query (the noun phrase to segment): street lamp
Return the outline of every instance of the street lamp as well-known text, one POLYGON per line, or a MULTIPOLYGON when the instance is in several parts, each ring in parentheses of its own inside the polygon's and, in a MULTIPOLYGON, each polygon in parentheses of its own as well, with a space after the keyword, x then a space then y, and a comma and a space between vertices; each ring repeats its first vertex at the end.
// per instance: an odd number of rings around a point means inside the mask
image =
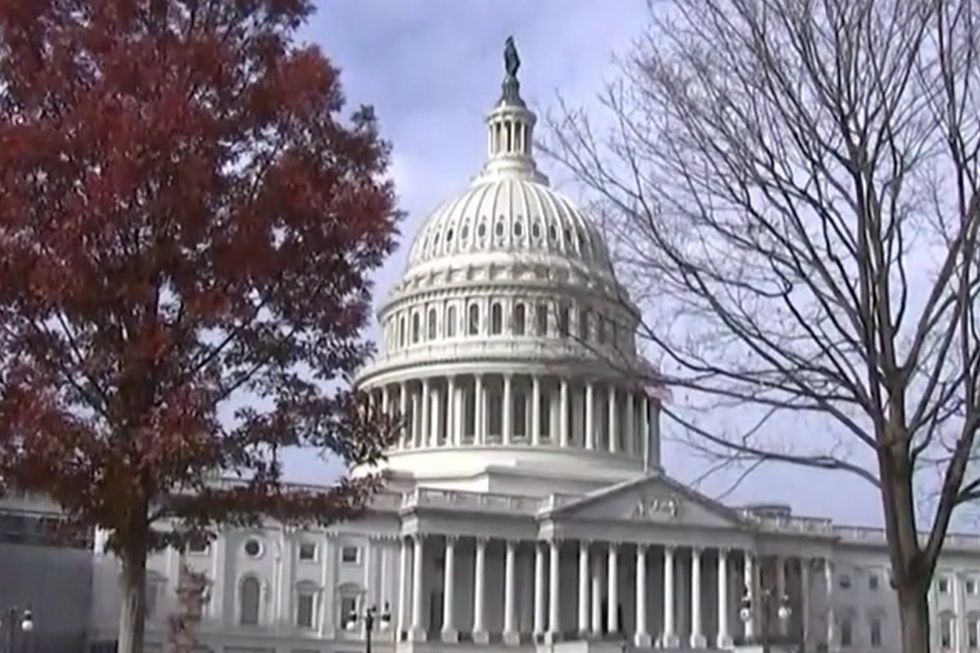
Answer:
POLYGON ((373 604, 361 613, 355 609, 350 612, 345 626, 347 630, 354 630, 359 622, 363 622, 365 630, 365 636, 366 644, 365 653, 371 653, 372 635, 376 617, 380 622, 380 631, 386 631, 390 625, 391 621, 391 614, 387 602, 385 602, 383 609, 379 615, 376 608, 373 604))
POLYGON ((7 616, 0 625, 0 630, 5 633, 3 653, 15 653, 16 633, 18 629, 26 636, 33 632, 35 624, 32 612, 29 607, 22 612, 16 607, 12 607, 7 610, 7 616))
MULTIPOLYGON (((767 588, 761 588, 759 598, 762 616, 761 635, 757 635, 756 640, 760 639, 763 647, 763 653, 770 653, 769 620, 769 612, 772 601, 777 598, 774 592, 767 588)), ((747 586, 740 600, 739 616, 743 622, 748 623, 753 617, 753 601, 751 592, 747 586)), ((786 623, 792 614, 788 595, 784 593, 778 597, 779 603, 776 613, 780 623, 786 623)))

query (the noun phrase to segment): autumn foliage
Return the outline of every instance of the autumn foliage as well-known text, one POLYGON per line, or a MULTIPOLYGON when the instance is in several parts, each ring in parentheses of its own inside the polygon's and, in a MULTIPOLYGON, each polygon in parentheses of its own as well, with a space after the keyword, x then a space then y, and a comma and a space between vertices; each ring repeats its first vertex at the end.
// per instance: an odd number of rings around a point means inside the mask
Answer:
POLYGON ((328 493, 312 493, 284 485, 279 455, 285 446, 311 446, 336 454, 351 465, 377 459, 390 431, 358 410, 348 380, 370 349, 361 336, 369 312, 369 276, 392 248, 397 214, 387 172, 388 151, 368 107, 346 116, 338 72, 317 48, 297 46, 294 34, 312 10, 308 0, 0 0, 0 478, 5 484, 49 493, 82 523, 111 529, 110 545, 122 557, 127 591, 120 651, 142 650, 142 582, 146 551, 183 542, 221 524, 253 523, 265 515, 292 521, 330 521, 356 513, 371 488, 371 480, 344 482, 328 493), (240 484, 218 486, 215 475, 238 475, 240 484))

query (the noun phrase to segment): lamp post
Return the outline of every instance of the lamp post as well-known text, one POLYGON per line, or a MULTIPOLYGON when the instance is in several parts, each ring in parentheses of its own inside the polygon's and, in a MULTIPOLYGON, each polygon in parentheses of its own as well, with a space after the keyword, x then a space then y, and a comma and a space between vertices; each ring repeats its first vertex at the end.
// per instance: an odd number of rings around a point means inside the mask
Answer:
MULTIPOLYGON (((0 631, 4 633, 3 649, 3 653, 16 653, 15 645, 17 642, 17 638, 16 634, 18 630, 26 636, 33 632, 35 624, 32 612, 29 607, 22 612, 16 607, 10 607, 7 611, 6 616, 0 624, 0 631)), ((24 641, 22 637, 21 642, 24 641)))
MULTIPOLYGON (((793 613, 789 603, 789 598, 785 593, 778 597, 770 588, 761 588, 759 598, 762 616, 761 633, 756 636, 757 642, 762 644, 763 653, 771 653, 771 645, 769 633, 769 612, 772 602, 778 598, 779 604, 776 612, 780 623, 786 623, 793 613)), ((753 599, 750 589, 746 587, 740 601, 739 616, 743 622, 748 622, 752 619, 753 611, 753 599)))
POLYGON ((376 619, 380 620, 380 631, 386 631, 390 625, 391 620, 391 616, 388 604, 389 603, 385 602, 383 609, 379 615, 376 607, 372 605, 360 613, 356 609, 351 611, 344 627, 348 630, 353 630, 359 622, 363 622, 365 630, 365 640, 366 642, 365 653, 371 653, 372 649, 372 634, 376 619))

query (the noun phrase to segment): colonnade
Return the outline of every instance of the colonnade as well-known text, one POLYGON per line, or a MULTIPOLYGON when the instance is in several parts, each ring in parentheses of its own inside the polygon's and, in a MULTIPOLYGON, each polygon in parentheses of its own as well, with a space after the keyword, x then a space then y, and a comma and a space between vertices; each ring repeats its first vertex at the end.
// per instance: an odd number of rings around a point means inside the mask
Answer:
MULTIPOLYGON (((437 621, 442 624, 435 636, 448 643, 458 642, 462 631, 476 644, 498 639, 508 646, 529 640, 551 642, 567 639, 596 639, 612 634, 629 638, 637 647, 693 648, 730 647, 737 641, 751 641, 759 632, 759 623, 774 624, 785 633, 790 626, 773 619, 763 619, 760 606, 756 606, 748 620, 739 619, 740 599, 746 586, 757 596, 762 580, 761 563, 766 562, 767 577, 777 596, 791 596, 796 612, 796 629, 805 634, 810 628, 810 561, 775 557, 757 559, 751 551, 723 548, 706 548, 575 540, 522 541, 502 540, 503 573, 502 596, 488 596, 488 539, 416 535, 402 540, 398 632, 413 641, 423 641, 430 636, 428 625, 437 621), (471 597, 459 596, 459 547, 465 538, 472 547, 471 597), (530 628, 521 625, 517 596, 524 594, 521 579, 533 584, 531 614, 530 628), (426 552, 431 547, 430 558, 442 553, 441 587, 427 587, 426 580, 439 574, 425 575, 426 552), (425 614, 431 592, 442 591, 441 618, 425 614), (494 633, 489 632, 487 612, 490 601, 503 608, 494 633), (533 556, 533 574, 517 576, 518 555, 533 556), (458 623, 459 603, 472 605, 471 619, 458 623), (790 590, 787 581, 787 567, 799 572, 790 590), (710 608, 710 619, 706 618, 705 608, 710 608), (621 580, 633 587, 620 587, 621 580)), ((823 578, 829 593, 833 580, 829 561, 825 561, 823 578)), ((828 641, 833 641, 833 614, 826 624, 828 641)))
POLYGON ((658 419, 656 402, 638 388, 599 380, 578 381, 556 376, 501 373, 474 374, 428 377, 368 389, 371 400, 387 414, 404 416, 404 423, 397 449, 521 444, 574 447, 639 457, 645 453, 651 430, 655 438, 658 419))

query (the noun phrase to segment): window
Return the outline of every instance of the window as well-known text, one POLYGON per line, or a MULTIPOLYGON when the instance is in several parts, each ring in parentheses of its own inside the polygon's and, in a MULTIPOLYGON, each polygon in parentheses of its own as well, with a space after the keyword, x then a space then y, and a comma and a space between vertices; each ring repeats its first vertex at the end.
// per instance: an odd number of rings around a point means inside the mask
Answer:
POLYGON ((209 545, 206 539, 195 537, 188 543, 188 552, 192 554, 206 554, 209 549, 209 545))
POLYGON ((880 617, 873 616, 870 621, 869 641, 872 648, 880 648, 882 645, 882 623, 880 617))
POLYGON ((564 338, 569 336, 569 316, 570 310, 567 305, 562 305, 559 309, 557 323, 558 335, 564 338))
POLYGON ((398 333, 399 346, 404 347, 405 345, 405 337, 406 333, 405 326, 405 317, 401 316, 399 320, 398 333))
POLYGON ((596 337, 597 343, 601 345, 605 343, 606 335, 606 318, 601 315, 597 315, 596 326, 596 337))
POLYGON ((260 594, 260 588, 259 581, 254 577, 247 577, 241 582, 240 593, 240 624, 245 625, 257 625, 258 621, 260 594))
POLYGON ((851 580, 850 576, 846 574, 842 574, 839 578, 839 587, 842 589, 851 589, 851 580))
POLYGON ((414 344, 420 342, 421 332, 420 315, 416 313, 412 315, 412 343, 414 344))
POLYGON ((938 587, 938 592, 941 594, 948 594, 950 590, 950 586, 949 579, 945 577, 939 578, 937 583, 938 587))
POLYGON ((316 558, 316 544, 311 542, 301 542, 299 548, 299 559, 302 561, 314 561, 316 558))
POLYGON ((879 590, 879 579, 877 574, 871 573, 868 579, 868 584, 869 590, 875 592, 879 590))
POLYGON ((355 564, 359 563, 359 548, 355 546, 344 546, 342 549, 342 562, 346 563, 355 564))
POLYGON ((847 647, 852 646, 853 640, 853 628, 851 616, 842 616, 840 624, 840 643, 842 647, 847 647))
POLYGON ((456 334, 456 308, 454 305, 450 305, 447 309, 446 314, 446 320, 445 331, 447 337, 454 337, 456 334))
POLYGON ((967 639, 967 644, 968 650, 974 651, 977 650, 980 645, 980 619, 976 616, 971 616, 968 618, 967 639))
POLYGON ((244 551, 249 557, 256 558, 260 556, 262 552, 262 546, 258 539, 254 538, 249 538, 244 545, 244 551))
POLYGON ((436 311, 433 307, 428 311, 427 336, 428 340, 435 340, 437 332, 436 311))
POLYGON ((580 312, 579 321, 579 335, 582 341, 586 343, 589 339, 590 333, 590 326, 589 322, 590 318, 588 309, 583 308, 580 312))
POLYGON ((479 335, 479 306, 473 302, 468 309, 468 335, 479 335))
POLYGON ((494 302, 491 307, 491 335, 498 335, 502 333, 503 327, 502 305, 498 302, 494 302))
POLYGON ((349 627, 352 622, 352 616, 356 614, 357 604, 356 598, 352 596, 341 596, 340 607, 339 623, 343 625, 345 628, 349 627))
POLYGON ((296 626, 310 629, 315 627, 315 603, 316 593, 314 589, 305 587, 299 589, 297 597, 296 620, 296 626))
POLYGON ((965 579, 965 591, 967 595, 977 595, 977 583, 976 579, 972 578, 965 579))
POLYGON ((548 309, 547 304, 543 303, 538 303, 535 312, 536 322, 536 335, 541 336, 547 335, 548 309))
POLYGON ((952 615, 946 614, 940 615, 939 626, 940 649, 947 650, 952 648, 953 634, 954 625, 952 615))
POLYGON ((524 335, 525 331, 526 309, 524 303, 519 303, 514 306, 513 317, 513 323, 512 327, 514 335, 524 335))

